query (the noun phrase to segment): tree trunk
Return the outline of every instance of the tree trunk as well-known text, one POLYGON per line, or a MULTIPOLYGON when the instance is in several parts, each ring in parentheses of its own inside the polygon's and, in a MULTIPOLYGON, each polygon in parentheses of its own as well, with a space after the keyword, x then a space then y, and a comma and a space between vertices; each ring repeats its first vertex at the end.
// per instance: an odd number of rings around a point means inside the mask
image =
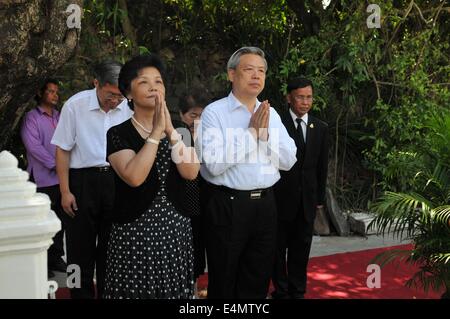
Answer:
POLYGON ((80 30, 74 27, 72 18, 76 15, 76 11, 66 12, 70 5, 78 5, 82 13, 82 0, 34 0, 30 1, 20 0, 1 0, 0 5, 0 33, 2 37, 0 44, 0 150, 6 146, 21 118, 24 112, 33 105, 33 98, 37 89, 45 78, 52 75, 72 56, 78 43, 80 30))
POLYGON ((123 32, 131 41, 133 55, 137 55, 139 52, 138 46, 135 29, 134 28, 130 20, 128 10, 127 1, 125 0, 119 0, 119 8, 125 12, 125 15, 122 17, 121 22, 123 32))
POLYGON ((321 8, 321 3, 319 0, 318 4, 314 1, 312 10, 308 10, 305 5, 305 0, 288 0, 287 3, 288 7, 296 14, 298 22, 303 26, 303 34, 307 37, 319 34, 320 28, 320 18, 318 14, 314 10, 319 11, 317 10, 323 11, 323 8, 321 8))

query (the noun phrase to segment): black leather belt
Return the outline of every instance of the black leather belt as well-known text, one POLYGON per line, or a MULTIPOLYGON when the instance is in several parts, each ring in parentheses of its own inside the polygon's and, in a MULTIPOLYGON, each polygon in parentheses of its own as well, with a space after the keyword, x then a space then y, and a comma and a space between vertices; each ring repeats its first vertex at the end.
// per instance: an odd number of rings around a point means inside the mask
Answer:
POLYGON ((207 184, 211 186, 216 189, 227 193, 233 195, 241 197, 243 197, 255 200, 260 199, 266 196, 268 192, 272 190, 272 188, 271 187, 263 189, 247 190, 238 190, 226 187, 227 186, 219 186, 209 183, 207 184))
POLYGON ((108 172, 112 171, 112 170, 111 166, 102 166, 100 167, 90 167, 86 168, 72 169, 70 170, 79 171, 84 171, 101 172, 101 173, 108 172))

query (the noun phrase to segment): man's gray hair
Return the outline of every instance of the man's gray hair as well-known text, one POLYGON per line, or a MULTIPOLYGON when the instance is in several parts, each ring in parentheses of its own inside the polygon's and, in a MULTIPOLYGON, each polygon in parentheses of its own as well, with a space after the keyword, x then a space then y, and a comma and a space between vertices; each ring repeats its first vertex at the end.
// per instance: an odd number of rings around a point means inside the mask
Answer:
POLYGON ((227 69, 236 69, 240 62, 240 59, 242 55, 249 54, 253 54, 261 56, 264 61, 266 72, 268 68, 267 60, 266 62, 264 50, 263 52, 259 47, 243 47, 234 52, 228 61, 227 65, 227 69))
POLYGON ((118 85, 118 80, 120 71, 122 67, 121 63, 114 61, 105 61, 97 64, 94 68, 94 76, 99 82, 100 86, 104 86, 105 84, 118 85))

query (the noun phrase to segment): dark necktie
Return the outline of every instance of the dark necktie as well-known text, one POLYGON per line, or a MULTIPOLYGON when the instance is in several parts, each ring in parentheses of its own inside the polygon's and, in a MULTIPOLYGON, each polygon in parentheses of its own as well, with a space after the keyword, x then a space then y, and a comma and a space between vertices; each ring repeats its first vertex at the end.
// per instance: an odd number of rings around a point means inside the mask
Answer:
POLYGON ((303 131, 301 123, 303 122, 302 119, 298 118, 297 117, 296 121, 298 125, 297 126, 297 131, 300 136, 301 141, 304 146, 305 143, 305 139, 303 133, 303 131))

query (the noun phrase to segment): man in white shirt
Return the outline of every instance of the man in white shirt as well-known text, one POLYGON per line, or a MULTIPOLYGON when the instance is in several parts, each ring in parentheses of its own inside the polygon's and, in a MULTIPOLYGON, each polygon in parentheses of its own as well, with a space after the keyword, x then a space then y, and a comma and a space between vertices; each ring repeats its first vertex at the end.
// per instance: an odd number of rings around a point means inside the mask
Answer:
POLYGON ((230 58, 227 65, 228 76, 232 84, 232 92, 226 97, 207 106, 201 116, 198 141, 203 161, 200 174, 207 181, 203 189, 206 241, 208 268, 208 298, 265 298, 268 290, 275 249, 276 235, 276 207, 272 187, 280 178, 279 170, 289 170, 296 162, 296 147, 294 141, 290 138, 277 113, 267 101, 260 102, 257 98, 264 88, 267 66, 263 51, 255 47, 243 47, 235 52, 230 58))
MULTIPOLYGON (((81 272, 81 287, 71 288, 71 298, 95 298, 95 290, 93 282, 94 268, 96 272, 97 296, 101 299, 104 283, 107 242, 109 235, 110 224, 108 217, 113 207, 114 197, 114 177, 106 158, 106 133, 110 127, 117 125, 130 118, 132 113, 123 98, 118 88, 118 79, 121 67, 120 63, 109 61, 98 64, 95 69, 94 89, 80 92, 71 97, 62 108, 60 119, 52 139, 52 144, 56 145, 56 163, 57 173, 60 181, 61 205, 66 214, 66 233, 67 265, 78 265, 81 272)), ((73 269, 69 268, 69 275, 73 269)))

